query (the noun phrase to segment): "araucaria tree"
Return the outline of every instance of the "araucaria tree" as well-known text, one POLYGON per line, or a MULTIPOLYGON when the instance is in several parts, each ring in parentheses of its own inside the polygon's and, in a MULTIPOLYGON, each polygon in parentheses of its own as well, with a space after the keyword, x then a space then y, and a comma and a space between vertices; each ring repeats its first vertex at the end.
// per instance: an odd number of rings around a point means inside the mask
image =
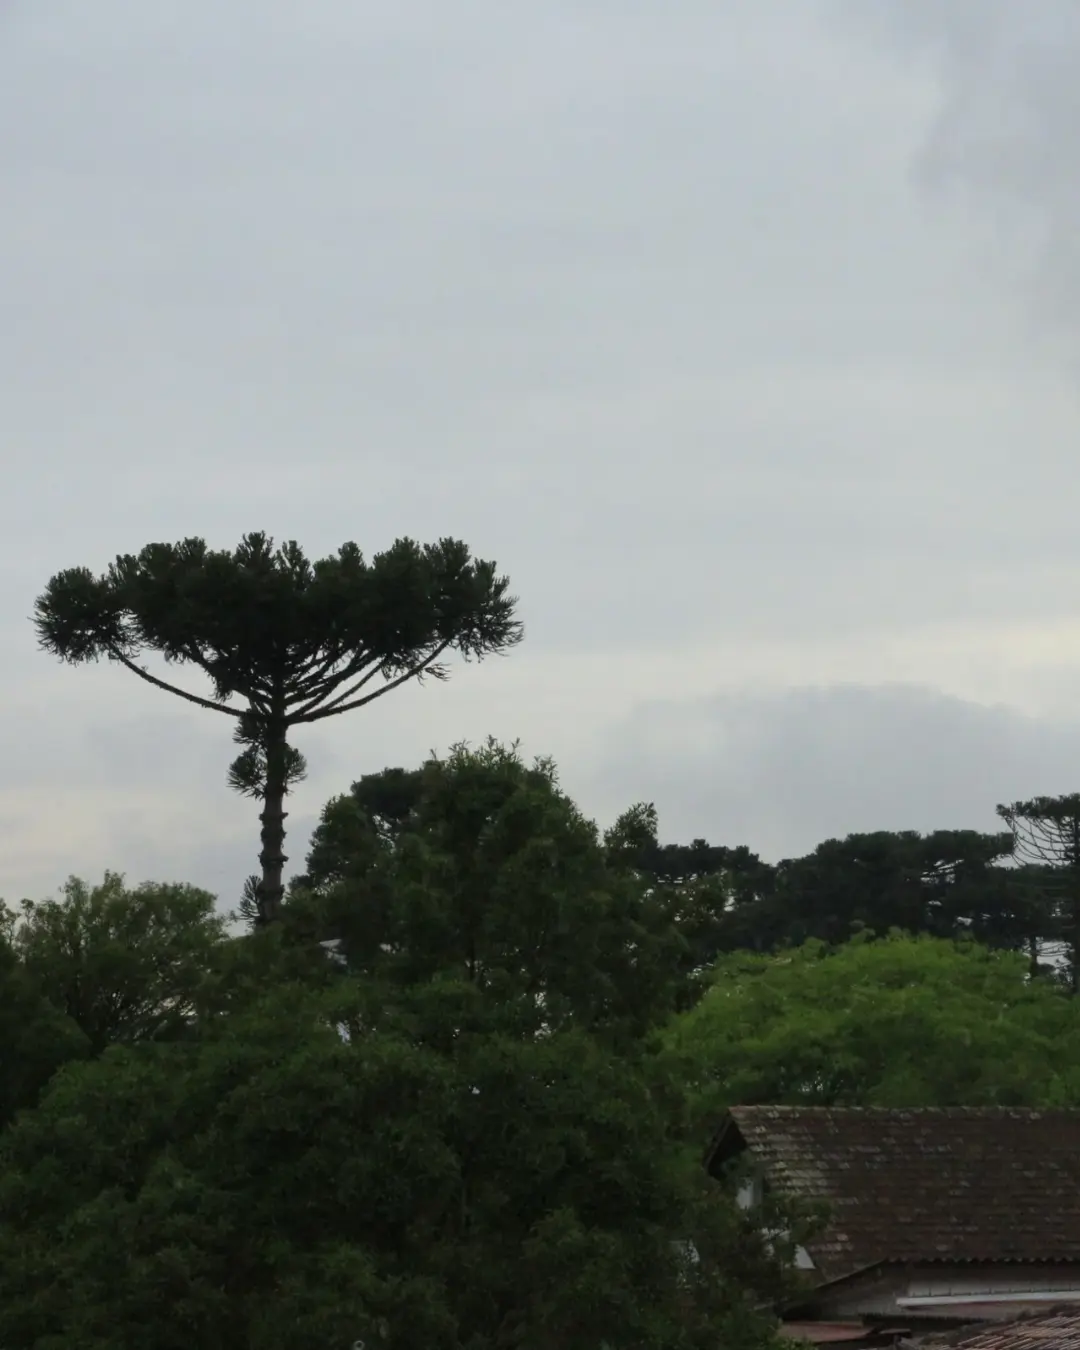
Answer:
POLYGON ((303 756, 288 742, 289 729, 357 709, 412 680, 447 678, 443 657, 454 652, 468 661, 508 650, 524 636, 507 578, 496 575, 495 563, 473 559, 464 543, 449 538, 427 546, 403 538, 367 563, 355 543, 344 544, 334 556, 311 563, 295 541, 276 547, 269 536, 252 532, 235 551, 211 551, 201 538, 147 545, 138 555, 120 555, 101 577, 76 567, 55 575, 35 605, 35 622, 42 647, 72 665, 108 658, 157 688, 235 719, 234 740, 243 748, 229 769, 230 785, 261 802, 261 877, 256 888, 260 921, 267 924, 278 916, 283 898, 285 794, 306 772, 303 756), (199 697, 150 672, 139 660, 147 652, 158 653, 167 664, 194 664, 210 678, 213 697, 199 697))
POLYGON ((1033 880, 1041 879, 1065 931, 1069 957, 1069 981, 1072 994, 1080 994, 1080 794, 1075 793, 1054 797, 1043 796, 997 807, 997 813, 1009 827, 1015 838, 1014 857, 1033 874, 1033 880))

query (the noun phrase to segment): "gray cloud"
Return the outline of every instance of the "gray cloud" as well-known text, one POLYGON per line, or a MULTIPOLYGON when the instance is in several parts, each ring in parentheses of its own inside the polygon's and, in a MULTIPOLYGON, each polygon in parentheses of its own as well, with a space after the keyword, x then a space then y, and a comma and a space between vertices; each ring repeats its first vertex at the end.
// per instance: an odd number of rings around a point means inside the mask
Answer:
MULTIPOLYGON (((51 889, 68 871, 112 868, 242 880, 256 851, 251 807, 227 795, 228 729, 185 718, 114 670, 61 670, 35 649, 27 614, 53 571, 196 533, 221 547, 260 527, 322 555, 350 538, 372 552, 399 534, 460 535, 511 573, 530 635, 514 659, 305 742, 314 775, 294 803, 296 840, 326 798, 361 773, 492 732, 556 754, 588 810, 619 809, 597 778, 620 720, 638 703, 780 686, 913 680, 970 700, 991 696, 1039 712, 1047 687, 1076 688, 1075 383, 1024 331, 999 276, 968 256, 999 238, 997 257, 1054 258, 1073 211, 1071 147, 1062 140, 1079 63, 1065 5, 909 1, 844 9, 826 0, 648 3, 465 4, 175 0, 14 0, 0 12, 0 399, 5 466, 0 583, 1 895, 51 889), (926 210, 930 168, 941 185, 963 185, 975 209, 926 210), (993 233, 987 203, 1022 199, 1036 221, 993 233)), ((738 741, 759 795, 746 827, 776 806, 758 742, 738 741)), ((789 851, 820 826, 793 804, 774 846, 789 851)), ((672 832, 696 829, 691 786, 672 832)))
MULTIPOLYGON (((984 531, 986 497, 1012 509, 1012 536, 1043 558, 1071 522, 1028 504, 1008 457, 1008 428, 1030 414, 1006 395, 992 435, 965 408, 988 393, 972 331, 965 374, 936 322, 939 277, 926 240, 898 251, 892 240, 906 207, 893 108, 873 95, 876 72, 827 40, 807 7, 688 8, 663 18, 555 4, 516 18, 489 2, 429 29, 382 6, 314 5, 303 37, 282 5, 165 8, 156 16, 105 0, 93 15, 58 4, 13 23, 0 100, 19 215, 5 226, 5 293, 25 316, 0 354, 18 377, 4 398, 29 493, 74 520, 62 538, 71 557, 140 544, 150 519, 162 534, 198 527, 226 539, 258 518, 328 547, 346 536, 455 529, 513 562, 534 609, 536 642, 618 644, 642 594, 666 640, 687 640, 711 607, 740 622, 781 607, 817 630, 847 631, 885 587, 908 615, 967 608, 971 572, 999 555, 984 531), (78 509, 105 476, 124 487, 88 517, 78 509), (965 490, 975 462, 996 467, 975 505, 965 490), (814 565, 776 574, 779 545, 814 565), (949 454, 930 442, 943 419, 951 422, 949 454), (591 597, 587 621, 565 597, 578 590, 591 597)), ((26 556, 27 584, 59 561, 53 540, 26 556)))
POLYGON ((1008 708, 981 705, 920 687, 842 687, 793 689, 761 697, 748 694, 644 705, 611 729, 601 766, 590 786, 590 795, 614 808, 616 800, 655 800, 665 838, 707 837, 715 843, 748 844, 770 861, 807 852, 824 839, 861 831, 952 828, 997 829, 996 804, 1036 795, 1076 791, 1080 780, 1080 720, 1035 719, 1008 708))
POLYGON ((999 276, 1031 286, 1038 315, 1075 340, 1080 322, 1080 155, 1074 132, 1080 112, 1080 12, 1070 0, 1047 0, 1037 5, 1016 5, 1007 0, 959 0, 943 5, 931 0, 890 0, 871 6, 843 0, 838 9, 846 22, 894 47, 911 60, 930 65, 938 81, 940 104, 914 165, 917 180, 933 195, 969 205, 972 232, 985 264, 994 267, 999 276))
MULTIPOLYGON (((602 827, 637 800, 655 801, 666 841, 703 836, 715 842, 748 845, 772 861, 809 851, 826 838, 879 829, 999 828, 994 809, 998 801, 1077 790, 1080 761, 1080 720, 1067 715, 1032 717, 1010 707, 948 696, 926 687, 885 684, 813 686, 761 693, 738 692, 636 703, 576 745, 537 709, 530 723, 511 696, 502 710, 477 689, 418 691, 381 719, 358 718, 303 741, 313 774, 290 802, 287 845, 291 872, 300 871, 321 806, 362 774, 391 764, 416 765, 432 750, 444 754, 455 740, 479 741, 490 729, 508 743, 525 724, 524 754, 555 753, 563 786, 602 827)), ((229 794, 223 779, 231 749, 215 718, 135 716, 103 745, 88 737, 82 749, 0 804, 0 844, 8 876, 25 880, 0 889, 0 895, 47 894, 71 872, 95 878, 106 868, 125 871, 131 881, 149 878, 191 881, 215 892, 226 909, 234 906, 258 851, 257 805, 229 794)))

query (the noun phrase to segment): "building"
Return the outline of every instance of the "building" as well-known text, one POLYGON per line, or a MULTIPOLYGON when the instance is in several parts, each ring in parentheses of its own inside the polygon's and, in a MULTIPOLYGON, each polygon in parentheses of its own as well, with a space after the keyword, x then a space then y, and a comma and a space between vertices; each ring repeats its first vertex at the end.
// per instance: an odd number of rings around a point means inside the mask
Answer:
POLYGON ((781 1310, 792 1335, 821 1344, 875 1344, 971 1323, 1004 1320, 1059 1304, 1080 1303, 1080 1112, 1010 1109, 894 1109, 749 1106, 731 1109, 714 1137, 705 1162, 713 1176, 738 1179, 741 1203, 752 1210, 770 1190, 793 1199, 825 1203, 829 1216, 824 1231, 797 1253, 808 1291, 798 1305, 781 1310))

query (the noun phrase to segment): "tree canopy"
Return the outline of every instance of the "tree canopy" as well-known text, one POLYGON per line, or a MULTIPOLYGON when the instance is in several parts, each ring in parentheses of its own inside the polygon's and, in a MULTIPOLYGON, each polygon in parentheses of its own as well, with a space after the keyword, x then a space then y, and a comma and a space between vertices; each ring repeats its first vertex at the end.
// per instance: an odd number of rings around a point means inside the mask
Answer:
MULTIPOLYGON (((90 1054, 89 1042, 76 1023, 46 997, 33 977, 29 974, 6 933, 0 933, 0 1128, 9 1124, 20 1110, 33 1106, 57 1070, 66 1062, 90 1054)), ((10 931, 10 922, 4 922, 4 930, 10 931)))
POLYGON ((182 1345, 279 1350, 363 1341, 370 1350, 585 1350, 767 1349, 775 1304, 795 1288, 791 1257, 803 1217, 779 1207, 768 1236, 700 1166, 703 1147, 724 1107, 742 1102, 911 1106, 1080 1104, 1080 1006, 1037 958, 1067 909, 1055 890, 1071 858, 1018 859, 1013 834, 882 832, 826 841, 806 857, 769 865, 744 846, 660 844, 655 807, 634 805, 602 834, 562 789, 554 764, 493 741, 363 777, 327 804, 276 921, 231 936, 210 895, 188 885, 69 880, 59 898, 0 912, 0 1343, 35 1350, 171 1350, 182 1345))
POLYGON ((523 1028, 585 1025, 598 1034, 634 1039, 671 1010, 678 998, 685 946, 664 905, 641 882, 610 865, 596 828, 561 790, 551 761, 524 762, 516 749, 491 741, 476 750, 460 745, 444 759, 432 757, 412 779, 392 770, 383 780, 361 779, 349 795, 330 801, 314 834, 307 869, 291 904, 314 906, 322 916, 320 932, 339 939, 350 969, 397 983, 414 983, 443 970, 480 987, 490 1002, 522 1019, 523 1028))
POLYGON ((1030 800, 998 805, 997 813, 1009 827, 1014 845, 1013 852, 1022 864, 1029 900, 1042 920, 1065 945, 1068 954, 1066 970, 1073 995, 1080 992, 1080 793, 1055 797, 1041 796, 1030 800))
MULTIPOLYGON (((684 1090, 646 1041, 670 1014, 680 940, 641 884, 610 866, 597 832, 561 791, 550 763, 525 764, 515 749, 492 743, 425 764, 410 808, 392 825, 367 822, 382 843, 343 854, 321 883, 297 887, 278 925, 232 939, 217 934, 184 1036, 133 1035, 118 1021, 102 1054, 56 1071, 39 1101, 0 1134, 0 1344, 82 1350, 249 1346, 253 1350, 289 1350, 362 1341, 375 1349, 592 1350, 598 1345, 679 1350, 767 1346, 772 1332, 766 1305, 789 1285, 780 1257, 701 1168, 684 1090), (330 916, 340 923, 345 968, 285 959, 291 934, 330 916)), ((132 922, 133 949, 154 969, 152 926, 132 922)), ((140 908, 140 895, 111 882, 111 911, 140 908)), ((72 886, 57 910, 85 916, 85 892, 72 886)))
MULTIPOLYGON (((732 1204, 672 1149, 669 1126, 645 1078, 578 1030, 527 1042, 483 1031, 442 1050, 417 1034, 407 1000, 390 1008, 361 983, 350 982, 330 994, 281 990, 193 1044, 148 1043, 111 1049, 102 1059, 62 1070, 37 1110, 25 1114, 0 1140, 0 1343, 31 1347, 67 1344, 79 1350, 178 1350, 182 1346, 292 1350, 363 1341, 386 1350, 494 1350, 509 1343, 544 1350, 590 1350, 598 1344, 681 1348, 766 1344, 769 1322, 752 1311, 752 1299, 773 1293, 782 1276, 732 1204), (687 1238, 720 1265, 687 1264, 677 1240, 687 1238), (343 1039, 341 1024, 364 1028, 343 1039)), ((457 1018, 463 991, 448 984, 423 1000, 446 998, 457 1018)))
POLYGON ((1031 979, 1021 954, 992 950, 971 941, 897 935, 876 939, 867 934, 833 949, 816 940, 776 954, 734 953, 717 962, 709 991, 696 1007, 673 1020, 662 1037, 695 1092, 700 1118, 714 1118, 730 1105, 752 1103, 871 1106, 1080 1105, 1080 1010, 1056 982, 1044 977, 1031 979))
POLYGON ((991 834, 968 830, 882 831, 823 841, 809 854, 770 865, 744 846, 717 846, 697 838, 688 845, 660 844, 655 806, 641 803, 624 813, 606 835, 612 860, 632 869, 666 896, 679 915, 679 927, 688 944, 689 969, 701 970, 726 953, 743 950, 775 951, 813 939, 837 945, 863 929, 881 933, 894 929, 943 937, 972 937, 992 947, 1026 952, 1033 973, 1044 967, 1044 951, 1056 945, 1063 927, 1061 895, 1069 889, 1061 867, 1019 857, 1013 831, 991 834))
POLYGON ((79 878, 68 879, 61 898, 40 902, 25 901, 9 921, 12 942, 27 975, 46 998, 74 1022, 95 1054, 114 1044, 174 1034, 192 1014, 198 990, 225 935, 224 919, 215 913, 215 899, 210 893, 191 886, 150 883, 127 889, 122 875, 107 873, 102 883, 92 888, 79 878))

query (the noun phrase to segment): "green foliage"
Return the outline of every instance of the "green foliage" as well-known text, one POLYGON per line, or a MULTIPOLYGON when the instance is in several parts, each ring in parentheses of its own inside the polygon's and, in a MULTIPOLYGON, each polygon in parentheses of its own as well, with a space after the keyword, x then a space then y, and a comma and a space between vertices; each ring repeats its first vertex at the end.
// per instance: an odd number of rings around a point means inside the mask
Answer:
MULTIPOLYGON (((1051 865, 1004 870, 1010 838, 961 832, 854 835, 772 869, 746 849, 659 845, 655 809, 635 806, 602 837, 561 789, 554 765, 492 742, 365 778, 327 805, 278 923, 229 939, 208 895, 189 887, 69 882, 61 900, 0 912, 0 1343, 40 1350, 172 1350, 181 1346, 288 1350, 365 1341, 370 1350, 592 1350, 690 1350, 770 1344, 765 1308, 792 1288, 787 1259, 808 1215, 776 1214, 787 1235, 772 1248, 701 1167, 701 1146, 724 1107, 739 1102, 908 1105, 1080 1105, 1080 1007, 1022 953, 1047 929, 1051 865), (917 932, 872 937, 884 918, 917 932), (341 965, 317 944, 339 939, 341 965)), ((272 771, 253 740, 249 787, 272 771)), ((259 913, 261 877, 245 888, 248 918, 259 913)))
POLYGON ((27 1029, 12 1041, 8 1126, 0 1146, 0 1337, 29 1346, 222 1345, 421 1344, 467 1350, 519 1347, 759 1345, 767 1332, 750 1308, 786 1287, 775 1260, 700 1168, 698 1144, 723 1107, 736 1101, 909 1105, 1073 1103, 1080 1100, 1077 1006, 1018 955, 928 935, 726 955, 710 973, 707 992, 694 1005, 694 971, 747 922, 770 914, 781 926, 756 930, 762 944, 783 939, 795 916, 832 934, 882 912, 948 931, 988 906, 1001 841, 981 836, 857 835, 772 871, 746 850, 660 847, 652 808, 632 808, 602 839, 561 790, 553 765, 491 742, 406 770, 366 776, 327 807, 280 924, 228 940, 207 896, 190 888, 69 883, 63 900, 7 914, 7 969, 0 958, 0 1016, 27 1029), (344 972, 315 944, 330 935, 342 941, 344 972), (686 1238, 703 1258, 686 1263, 686 1238))
MULTIPOLYGON (((228 772, 228 784, 237 794, 258 800, 265 798, 272 776, 270 753, 261 720, 248 715, 238 719, 234 731, 233 742, 243 748, 239 756, 233 761, 228 772)), ((307 777, 307 763, 302 753, 287 744, 281 750, 281 770, 286 793, 307 777)))
MULTIPOLYGON (((700 1139, 688 1148, 686 1090, 644 1041, 673 1008, 684 944, 639 878, 611 865, 595 829, 559 789, 553 766, 492 743, 428 762, 419 775, 364 779, 349 801, 329 806, 308 873, 275 923, 239 938, 159 943, 155 924, 139 920, 163 895, 108 878, 100 895, 72 883, 65 904, 35 909, 24 923, 24 946, 59 991, 79 950, 73 1005, 108 1046, 96 1058, 59 1067, 38 1102, 0 1135, 0 1342, 36 1350, 179 1350, 180 1346, 290 1350, 365 1342, 373 1350, 595 1350, 711 1350, 717 1343, 750 1349, 770 1344, 770 1319, 754 1311, 789 1286, 777 1257, 700 1165, 700 1139), (314 943, 332 918, 339 926, 348 969, 330 963, 314 943), (129 1012, 113 1023, 94 1018, 111 981, 129 1012), (181 1024, 161 1029, 151 1011, 178 997, 188 1011, 181 1024), (141 960, 125 966, 112 949, 122 931, 141 960), (172 968, 168 997, 147 975, 172 968)), ((192 899, 185 918, 200 933, 200 908, 192 899)))
POLYGON ((373 1034, 356 1047, 344 1044, 316 999, 300 991, 279 990, 272 1001, 208 1030, 197 1042, 112 1048, 100 1061, 61 1072, 38 1111, 23 1117, 0 1144, 0 1343, 32 1347, 63 1343, 75 1347, 250 1347, 269 1350, 376 1340, 379 1317, 391 1315, 400 1344, 448 1345, 439 1293, 410 1260, 412 1224, 454 1181, 455 1162, 441 1138, 453 1112, 453 1094, 439 1063, 404 1043, 373 1034))
POLYGON ((739 1103, 905 1106, 1080 1104, 1080 1024, 1074 1003, 1051 980, 1028 978, 1025 960, 1018 954, 990 950, 973 942, 895 935, 877 941, 865 936, 833 950, 816 941, 775 955, 735 953, 717 963, 709 992, 694 1009, 672 1021, 663 1041, 695 1088, 700 1116, 714 1119, 725 1107, 739 1103))
POLYGON ((256 712, 267 712, 279 693, 299 715, 292 720, 312 721, 343 709, 325 706, 337 686, 367 670, 391 678, 422 668, 437 678, 443 670, 430 664, 449 648, 476 659, 521 639, 506 579, 497 577, 493 563, 472 560, 463 542, 447 539, 426 547, 404 538, 368 563, 354 543, 343 544, 337 555, 311 563, 292 540, 276 549, 268 536, 252 532, 234 552, 209 550, 202 539, 149 544, 137 555, 120 555, 100 578, 85 568, 72 568, 55 575, 36 604, 36 625, 43 647, 73 664, 107 658, 129 665, 145 650, 159 652, 169 662, 192 662, 210 676, 218 702, 240 694, 256 712))
POLYGON ((641 804, 624 813, 604 838, 612 864, 633 870, 665 896, 688 947, 688 973, 710 965, 722 954, 740 950, 772 952, 813 939, 839 945, 861 929, 884 932, 894 928, 941 937, 969 936, 996 948, 1026 951, 1034 968, 1041 948, 1057 939, 1061 927, 1053 882, 1046 869, 1003 866, 1014 852, 1014 835, 968 831, 902 832, 886 831, 827 840, 807 856, 770 865, 744 847, 716 847, 699 838, 688 845, 659 844, 655 807, 641 804))
POLYGON ((734 1209, 696 1167, 687 1169, 648 1077, 577 1029, 526 1040, 479 1024, 448 1042, 441 1029, 462 1022, 462 1006, 483 997, 475 986, 443 979, 403 990, 348 979, 327 992, 286 985, 185 1042, 112 1047, 99 1061, 63 1068, 37 1110, 26 1114, 0 1139, 0 1343, 40 1350, 63 1344, 75 1350, 178 1350, 182 1346, 290 1350, 363 1341, 386 1350, 494 1350, 510 1344, 542 1350, 648 1346, 668 1350, 767 1343, 767 1325, 750 1307, 774 1289, 775 1266, 734 1209), (687 1236, 712 1259, 688 1268, 674 1240, 687 1236))
POLYGON ((304 875, 294 878, 291 888, 321 891, 349 879, 362 884, 372 871, 379 856, 391 848, 408 823, 419 802, 425 771, 390 768, 379 773, 366 775, 354 782, 349 793, 333 798, 325 807, 312 837, 304 875))
POLYGON ((996 806, 997 814, 1009 828, 1018 852, 1030 861, 1052 866, 1080 867, 1080 794, 1074 793, 1055 797, 1043 796, 996 806))
POLYGON ((1010 828, 1014 854, 1023 865, 1029 885, 1025 892, 1028 904, 1050 918, 1057 937, 1064 938, 1068 954, 1066 977, 1069 988, 1074 995, 1080 992, 1080 794, 1068 794, 1057 797, 1042 796, 997 807, 997 813, 1010 828))
MULTIPOLYGON (((20 1110, 34 1105, 54 1073, 62 1064, 89 1054, 90 1047, 87 1039, 76 1024, 44 996, 36 982, 27 972, 7 936, 0 936, 0 1128, 8 1124, 20 1110)), ((5 922, 4 927, 10 931, 11 923, 5 922)))
POLYGON ((156 687, 235 719, 231 787, 262 802, 262 873, 247 879, 240 906, 253 931, 230 939, 209 895, 189 886, 69 881, 60 900, 0 909, 0 1345, 36 1350, 301 1350, 364 1342, 369 1350, 756 1350, 772 1343, 761 1309, 791 1290, 790 1257, 806 1216, 775 1211, 782 1238, 767 1239, 701 1168, 701 1145, 724 1107, 740 1102, 907 1106, 1080 1104, 1080 1005, 1039 967, 1039 945, 1067 935, 1080 980, 1080 796, 999 807, 1010 834, 881 832, 825 841, 811 855, 769 866, 746 848, 661 844, 653 805, 632 806, 602 838, 562 790, 553 764, 494 742, 364 777, 324 809, 305 867, 283 904, 284 796, 307 772, 289 729, 363 706, 409 680, 446 677, 445 654, 477 659, 512 648, 523 636, 506 580, 454 539, 423 547, 404 539, 367 563, 353 543, 313 563, 295 545, 250 533, 231 554, 192 539, 119 557, 102 577, 74 568, 54 576, 35 607, 40 644, 69 664, 110 659, 156 687), (140 664, 146 653, 202 670, 214 697, 184 691, 140 664))
POLYGON ((676 1006, 686 949, 662 901, 637 879, 610 867, 594 827, 559 788, 553 764, 542 760, 526 766, 515 749, 491 742, 477 750, 457 746, 446 760, 431 758, 417 778, 388 781, 380 794, 371 780, 361 780, 350 796, 330 803, 314 836, 307 878, 316 885, 326 935, 339 937, 350 969, 403 986, 448 973, 479 986, 489 1003, 530 1031, 578 1024, 617 1039, 633 1039, 676 1006), (394 807, 381 815, 373 807, 389 797, 394 807))
POLYGON ((957 937, 975 929, 975 936, 1002 946, 1021 946, 1029 934, 1009 925, 1010 903, 1007 871, 997 865, 1012 854, 1012 835, 986 835, 973 831, 936 831, 924 836, 915 831, 881 832, 825 841, 809 857, 779 864, 775 892, 777 908, 788 916, 786 940, 797 943, 812 937, 831 943, 842 943, 861 927, 884 933, 894 928, 941 937, 957 937))
POLYGON ((74 877, 63 888, 63 899, 22 903, 18 919, 10 915, 13 948, 26 975, 55 1008, 66 1014, 83 1033, 93 1054, 100 1053, 107 1045, 175 1034, 193 1013, 195 995, 225 934, 224 921, 214 913, 214 896, 188 885, 144 883, 134 888, 125 887, 123 875, 106 873, 102 884, 92 887, 74 877))
POLYGON ((743 876, 754 864, 763 869, 763 875, 771 875, 771 869, 745 847, 732 848, 711 845, 704 839, 695 839, 688 845, 660 844, 658 836, 658 815, 653 804, 639 803, 625 811, 603 837, 611 861, 630 867, 660 884, 682 883, 722 874, 743 876))
POLYGON ((604 848, 611 867, 632 872, 649 890, 652 901, 665 912, 684 945, 680 965, 685 981, 679 1002, 692 1004, 698 995, 698 978, 723 952, 744 946, 756 946, 764 935, 763 915, 773 895, 776 871, 745 847, 727 848, 696 838, 688 846, 659 843, 657 809, 651 804, 639 803, 622 814, 604 835, 604 848))

